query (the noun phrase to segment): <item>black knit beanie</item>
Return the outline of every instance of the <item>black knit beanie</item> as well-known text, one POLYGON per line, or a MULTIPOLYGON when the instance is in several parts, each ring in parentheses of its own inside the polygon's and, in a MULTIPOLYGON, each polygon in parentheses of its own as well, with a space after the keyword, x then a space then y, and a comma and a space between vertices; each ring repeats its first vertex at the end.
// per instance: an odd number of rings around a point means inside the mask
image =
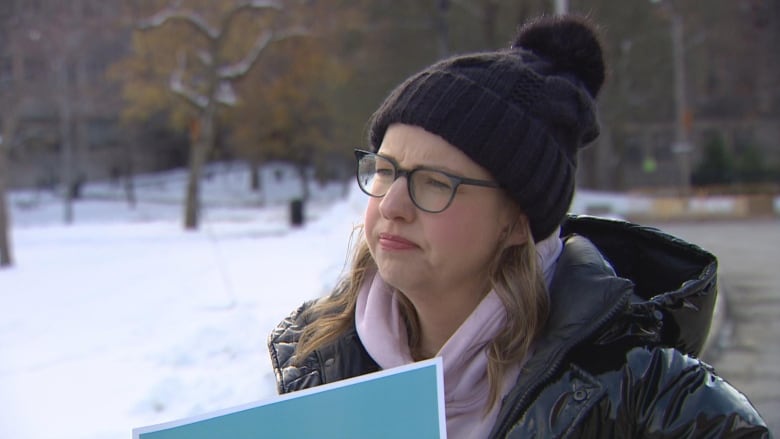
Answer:
POLYGON ((601 47, 594 29, 585 19, 571 16, 542 17, 521 27, 513 45, 509 49, 454 57, 437 63, 408 79, 391 93, 370 120, 369 141, 374 151, 378 150, 388 127, 395 122, 418 126, 445 139, 487 170, 519 205, 528 218, 534 240, 539 241, 550 235, 563 220, 569 208, 574 192, 578 149, 596 138, 599 131, 594 100, 604 80, 604 65, 601 47))

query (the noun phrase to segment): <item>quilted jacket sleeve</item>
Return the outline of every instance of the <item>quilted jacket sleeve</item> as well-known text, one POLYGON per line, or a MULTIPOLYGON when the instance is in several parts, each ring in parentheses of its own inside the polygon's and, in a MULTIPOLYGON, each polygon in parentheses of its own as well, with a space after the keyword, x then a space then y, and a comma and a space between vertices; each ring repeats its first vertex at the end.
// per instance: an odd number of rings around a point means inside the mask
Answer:
POLYGON ((302 331, 306 324, 302 317, 303 313, 312 303, 305 303, 286 318, 270 333, 268 340, 268 347, 273 369, 275 373, 278 393, 281 394, 305 388, 313 387, 322 384, 321 367, 317 354, 312 354, 300 364, 296 365, 292 362, 296 347, 302 331))

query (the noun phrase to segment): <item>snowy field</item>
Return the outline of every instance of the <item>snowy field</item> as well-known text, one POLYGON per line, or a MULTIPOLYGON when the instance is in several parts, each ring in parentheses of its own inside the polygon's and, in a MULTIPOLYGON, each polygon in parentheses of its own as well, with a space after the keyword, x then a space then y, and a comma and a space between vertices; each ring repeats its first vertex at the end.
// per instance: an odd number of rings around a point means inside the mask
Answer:
MULTIPOLYGON (((63 225, 63 202, 49 193, 19 192, 10 195, 15 266, 0 271, 0 439, 127 439, 133 428, 191 416, 271 397, 276 393, 265 341, 271 329, 300 303, 328 292, 345 266, 351 229, 360 222, 367 198, 353 184, 311 188, 315 199, 306 208, 306 227, 291 228, 287 200, 300 194, 300 186, 277 172, 264 175, 264 194, 248 191, 248 172, 239 166, 213 168, 203 187, 204 208, 200 230, 188 233, 181 228, 181 201, 185 176, 180 172, 137 178, 137 205, 131 209, 120 186, 109 184, 90 184, 84 187, 84 199, 74 204, 74 223, 63 225)), ((621 196, 579 192, 571 211, 583 214, 592 205, 616 214, 641 207, 646 201, 621 196)))
MULTIPOLYGON (((339 198, 345 187, 314 188, 317 201, 307 206, 308 224, 303 228, 289 227, 289 205, 270 202, 258 207, 257 195, 248 192, 248 174, 233 170, 205 181, 204 198, 207 202, 200 231, 187 233, 180 225, 184 176, 176 173, 139 181, 137 206, 130 209, 119 188, 108 185, 86 185, 85 200, 75 203, 73 225, 63 225, 63 203, 49 194, 15 193, 11 196, 15 266, 0 273, 0 438, 47 439, 129 439, 132 429, 275 396, 275 386, 265 345, 268 331, 304 300, 322 295, 332 286, 344 266, 350 233, 361 217, 366 197, 357 193, 339 198)), ((266 185, 271 192, 295 194, 296 188, 272 187, 271 180, 266 185)))

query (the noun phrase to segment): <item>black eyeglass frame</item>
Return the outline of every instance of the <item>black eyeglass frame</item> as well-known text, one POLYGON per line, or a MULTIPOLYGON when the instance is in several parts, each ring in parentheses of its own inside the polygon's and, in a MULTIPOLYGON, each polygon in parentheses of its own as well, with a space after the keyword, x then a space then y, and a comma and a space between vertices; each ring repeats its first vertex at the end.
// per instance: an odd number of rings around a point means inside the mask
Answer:
POLYGON ((375 156, 388 161, 393 165, 394 174, 392 181, 395 182, 399 177, 407 177, 407 188, 408 194, 414 205, 419 209, 425 212, 432 213, 439 213, 447 209, 451 204, 460 185, 468 185, 492 188, 501 188, 497 182, 475 179, 454 175, 439 169, 422 166, 407 170, 400 167, 398 163, 392 158, 373 152, 355 148, 354 153, 357 160, 356 169, 356 179, 361 190, 367 195, 376 198, 380 198, 386 195, 386 191, 383 195, 375 195, 369 192, 363 185, 360 180, 360 163, 363 158, 367 156, 375 156), (445 176, 449 179, 452 184, 452 190, 448 201, 442 209, 432 210, 421 207, 416 200, 412 186, 413 181, 412 177, 416 171, 424 171, 435 172, 445 176))

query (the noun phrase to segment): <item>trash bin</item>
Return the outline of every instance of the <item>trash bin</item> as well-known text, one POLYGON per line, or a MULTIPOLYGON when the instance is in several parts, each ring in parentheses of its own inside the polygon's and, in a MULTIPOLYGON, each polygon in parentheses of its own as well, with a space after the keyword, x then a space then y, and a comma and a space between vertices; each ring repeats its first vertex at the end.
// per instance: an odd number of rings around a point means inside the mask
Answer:
POLYGON ((290 204, 290 222, 292 226, 298 227, 303 225, 304 221, 304 205, 303 200, 299 199, 293 199, 290 204))

